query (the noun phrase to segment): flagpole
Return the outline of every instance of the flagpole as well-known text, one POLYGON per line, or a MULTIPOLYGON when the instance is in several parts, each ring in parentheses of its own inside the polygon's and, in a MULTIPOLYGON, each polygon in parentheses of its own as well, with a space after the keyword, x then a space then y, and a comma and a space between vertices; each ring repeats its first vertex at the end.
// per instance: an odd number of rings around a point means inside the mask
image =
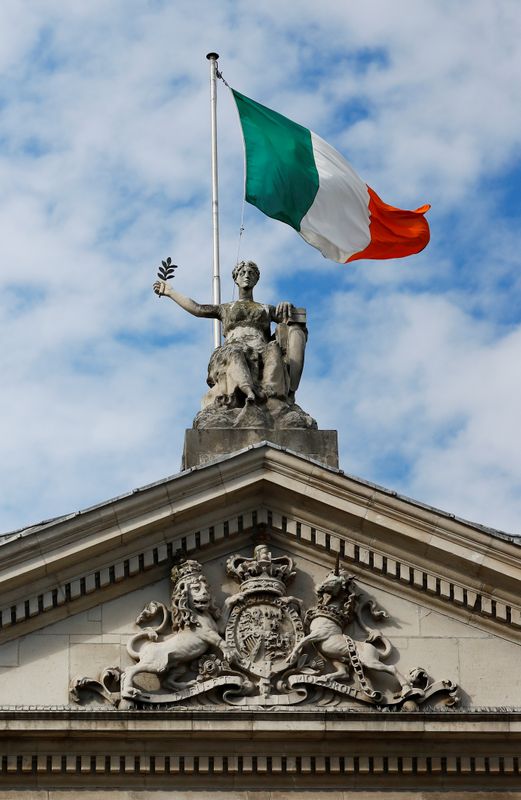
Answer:
MULTIPOLYGON (((210 62, 210 94, 211 116, 211 157, 212 179, 212 218, 213 240, 213 278, 212 282, 213 296, 213 304, 218 306, 221 302, 220 277, 219 250, 219 226, 218 203, 218 176, 217 153, 217 93, 216 86, 218 54, 211 52, 206 57, 210 62)), ((214 347, 219 347, 221 343, 221 322, 216 319, 213 326, 214 338, 214 347)))

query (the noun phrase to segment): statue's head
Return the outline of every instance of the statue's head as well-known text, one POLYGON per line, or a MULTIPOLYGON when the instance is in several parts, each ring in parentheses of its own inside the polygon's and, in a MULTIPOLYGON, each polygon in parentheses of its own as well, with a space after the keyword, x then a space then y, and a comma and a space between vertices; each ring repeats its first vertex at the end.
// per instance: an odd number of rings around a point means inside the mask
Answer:
POLYGON ((256 263, 252 261, 242 261, 237 264, 233 270, 232 275, 234 282, 241 288, 253 288, 257 283, 260 277, 260 271, 256 263))
POLYGON ((198 611, 203 611, 209 608, 211 600, 208 585, 205 579, 202 577, 200 578, 192 579, 188 584, 188 590, 190 595, 191 603, 194 609, 198 611))
POLYGON ((213 605, 207 581, 202 572, 201 564, 194 560, 187 560, 174 567, 171 574, 173 586, 172 599, 172 623, 175 630, 199 625, 197 614, 208 612, 214 617, 218 612, 213 605))
POLYGON ((319 596, 326 594, 335 597, 339 595, 350 591, 350 584, 354 577, 344 570, 335 570, 334 572, 330 572, 317 587, 316 591, 319 596))

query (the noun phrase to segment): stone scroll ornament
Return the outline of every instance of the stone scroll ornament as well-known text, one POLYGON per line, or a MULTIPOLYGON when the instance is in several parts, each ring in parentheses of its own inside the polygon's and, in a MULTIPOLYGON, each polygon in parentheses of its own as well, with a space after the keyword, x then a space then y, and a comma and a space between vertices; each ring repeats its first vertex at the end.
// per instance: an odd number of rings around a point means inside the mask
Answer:
POLYGON ((404 676, 388 659, 394 648, 380 630, 369 626, 368 620, 386 620, 388 614, 358 592, 354 577, 337 565, 315 588, 318 601, 303 614, 302 600, 287 593, 287 586, 296 574, 294 561, 288 556, 274 557, 265 543, 256 546, 252 558, 237 554, 227 559, 226 573, 239 583, 239 590, 225 599, 222 609, 216 607, 200 563, 189 559, 171 569, 172 592, 170 608, 151 600, 135 620, 141 629, 128 641, 127 651, 134 663, 124 669, 107 666, 98 678, 80 677, 73 680, 70 688, 72 700, 81 703, 99 699, 121 709, 209 706, 233 707, 330 706, 352 710, 365 707, 393 710, 414 710, 428 701, 454 706, 458 701, 456 684, 449 680, 432 682, 423 668, 417 667, 404 676), (144 687, 143 675, 151 673, 159 687, 152 690, 144 687), (382 672, 389 676, 383 688, 373 683, 382 672), (365 633, 363 642, 352 637, 353 627, 365 633))

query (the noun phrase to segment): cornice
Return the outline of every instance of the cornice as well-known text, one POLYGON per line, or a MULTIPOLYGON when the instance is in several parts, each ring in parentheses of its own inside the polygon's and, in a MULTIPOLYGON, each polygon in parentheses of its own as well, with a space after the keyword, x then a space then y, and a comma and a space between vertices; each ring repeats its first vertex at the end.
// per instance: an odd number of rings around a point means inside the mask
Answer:
POLYGON ((451 609, 460 618, 490 627, 518 642, 521 629, 521 551, 519 546, 490 532, 419 505, 271 445, 257 446, 206 466, 183 473, 94 508, 18 534, 0 545, 0 641, 17 636, 129 590, 156 576, 162 577, 176 550, 209 552, 218 542, 265 523, 276 532, 311 549, 319 559, 338 552, 379 585, 398 586, 420 601, 451 609))
POLYGON ((0 544, 3 571, 36 555, 44 559, 58 545, 65 550, 69 544, 76 549, 96 543, 98 534, 109 544, 119 537, 136 535, 155 522, 159 524, 167 519, 172 523, 188 511, 192 515, 211 503, 216 510, 228 507, 230 497, 261 484, 278 487, 283 492, 292 491, 301 497, 364 521, 409 536, 411 526, 415 529, 416 539, 422 531, 432 535, 433 531, 485 556, 491 550, 519 562, 521 552, 517 545, 470 523, 454 520, 450 515, 397 496, 390 492, 271 445, 253 447, 220 461, 184 472, 97 506, 15 534, 0 544))
POLYGON ((503 788, 518 785, 521 765, 518 754, 521 737, 521 713, 492 710, 485 713, 357 713, 282 711, 214 712, 181 710, 173 712, 100 712, 36 709, 0 711, 0 786, 16 788, 40 786, 115 787, 140 785, 142 781, 147 787, 237 789, 261 785, 265 787, 332 788, 369 787, 411 789, 417 787, 503 788))
POLYGON ((242 739, 285 738, 289 727, 297 738, 308 738, 311 732, 314 738, 348 736, 372 739, 378 734, 391 734, 397 738, 417 737, 420 733, 427 733, 433 738, 446 739, 471 738, 482 736, 511 735, 517 749, 521 734, 521 708, 490 707, 471 710, 466 709, 403 711, 360 710, 346 712, 333 709, 312 709, 293 707, 268 709, 261 707, 249 710, 229 708, 196 709, 179 707, 173 710, 119 710, 103 706, 95 707, 45 706, 0 706, 0 736, 7 734, 13 737, 29 734, 45 737, 66 728, 76 738, 90 738, 92 731, 108 734, 122 729, 129 739, 139 739, 143 733, 177 737, 211 738, 215 735, 242 739))
POLYGON ((384 537, 373 546, 367 545, 358 534, 339 533, 330 522, 328 527, 311 524, 303 518, 260 506, 195 529, 187 524, 152 530, 143 541, 135 540, 133 550, 120 548, 112 553, 109 562, 104 551, 96 561, 85 562, 83 571, 68 574, 65 570, 47 574, 44 580, 15 588, 3 594, 3 603, 0 609, 0 642, 15 638, 166 576, 175 554, 180 550, 188 555, 196 555, 202 561, 213 558, 217 553, 240 547, 261 530, 271 532, 274 543, 283 549, 287 548, 330 568, 338 552, 343 563, 353 569, 367 583, 404 596, 427 607, 432 607, 466 622, 513 641, 521 642, 521 607, 517 597, 515 602, 501 595, 501 586, 496 586, 493 593, 487 591, 469 575, 459 574, 455 579, 437 570, 434 563, 425 567, 414 561, 407 552, 397 553, 384 537))

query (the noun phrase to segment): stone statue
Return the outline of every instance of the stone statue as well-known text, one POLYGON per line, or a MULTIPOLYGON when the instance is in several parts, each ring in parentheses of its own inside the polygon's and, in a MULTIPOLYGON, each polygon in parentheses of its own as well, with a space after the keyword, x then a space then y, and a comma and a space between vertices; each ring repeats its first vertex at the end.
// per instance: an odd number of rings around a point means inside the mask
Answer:
POLYGON ((127 645, 128 654, 138 662, 124 670, 121 676, 121 696, 127 699, 143 693, 133 685, 134 678, 141 673, 152 673, 161 678, 164 688, 179 689, 187 686, 187 682, 180 682, 179 678, 186 672, 190 663, 204 654, 212 647, 220 651, 224 657, 233 657, 233 652, 219 634, 217 620, 220 612, 212 603, 208 585, 200 564, 193 560, 188 560, 172 570, 173 591, 171 616, 164 604, 155 602, 149 603, 135 621, 140 625, 160 613, 163 617, 157 626, 147 627, 135 635, 127 645), (173 632, 160 639, 169 626, 170 616, 173 632), (149 640, 137 650, 137 642, 143 639, 149 640))
MULTIPOLYGON (((318 604, 308 610, 305 621, 310 632, 295 645, 288 659, 288 663, 293 663, 306 645, 313 644, 321 654, 333 664, 335 671, 326 675, 327 681, 351 681, 354 673, 362 690, 369 697, 379 698, 380 694, 374 690, 366 671, 386 672, 394 677, 399 684, 402 696, 412 691, 411 679, 402 675, 395 665, 382 662, 391 654, 392 647, 388 639, 378 630, 368 628, 363 620, 358 596, 353 586, 354 576, 338 568, 338 562, 335 571, 330 573, 326 577, 317 587, 318 604), (345 628, 355 621, 368 635, 364 642, 356 641, 345 633, 345 628)), ((372 616, 378 618, 387 616, 384 611, 376 609, 375 604, 363 604, 369 605, 372 616)))
POLYGON ((267 428, 317 428, 316 422, 295 403, 295 395, 302 374, 307 335, 305 310, 296 308, 288 302, 282 302, 275 306, 254 302, 253 290, 260 277, 259 268, 253 261, 241 261, 233 270, 233 278, 238 288, 239 300, 218 305, 200 304, 178 292, 165 280, 157 280, 152 287, 158 296, 168 296, 185 310, 197 317, 219 319, 222 323, 225 342, 213 352, 209 362, 207 381, 210 388, 203 399, 202 409, 194 421, 194 428, 262 427, 267 428), (278 325, 274 334, 271 330, 271 322, 278 325))

